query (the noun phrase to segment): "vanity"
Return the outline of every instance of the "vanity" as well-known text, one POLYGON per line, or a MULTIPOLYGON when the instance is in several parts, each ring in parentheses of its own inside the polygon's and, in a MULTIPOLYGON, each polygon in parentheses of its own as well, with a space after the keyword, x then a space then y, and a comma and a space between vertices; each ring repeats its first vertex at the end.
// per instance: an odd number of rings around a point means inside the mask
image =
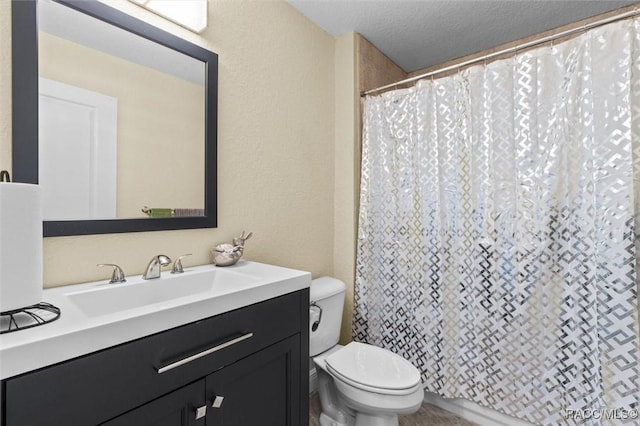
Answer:
POLYGON ((242 260, 236 265, 225 269, 209 265, 191 268, 179 275, 164 273, 160 279, 149 280, 133 277, 123 284, 89 283, 44 290, 44 299, 62 309, 61 319, 49 324, 0 336, 1 426, 43 425, 226 425, 295 426, 308 424, 308 313, 310 273, 242 260))
MULTIPOLYGON (((60 318, 48 324, 0 335, 0 426, 82 425, 155 425, 296 426, 308 424, 308 341, 309 273, 242 260, 234 266, 220 268, 210 265, 188 268, 181 274, 163 273, 160 278, 127 277, 126 283, 108 284, 107 280, 44 290, 43 300, 61 309, 60 318)), ((217 108, 218 54, 188 41, 95 0, 13 0, 12 5, 12 161, 14 182, 38 183, 44 192, 44 237, 208 228, 217 226, 217 108), (54 146, 59 141, 66 143, 69 118, 88 134, 78 133, 78 148, 65 153, 54 146), (83 197, 70 185, 77 182, 94 184, 83 197), (84 157, 62 166, 59 158, 87 151, 84 157), (71 114, 79 104, 87 108, 83 113, 71 114), (139 161, 153 153, 153 161, 139 161), (58 116, 63 104, 70 109, 58 116)))

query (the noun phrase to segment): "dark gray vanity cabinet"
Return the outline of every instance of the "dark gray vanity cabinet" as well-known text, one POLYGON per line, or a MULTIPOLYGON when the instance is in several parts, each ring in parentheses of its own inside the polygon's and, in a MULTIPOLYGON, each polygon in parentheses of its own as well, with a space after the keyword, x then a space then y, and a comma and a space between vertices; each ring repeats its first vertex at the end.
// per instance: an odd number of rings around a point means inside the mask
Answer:
POLYGON ((106 426, 150 425, 159 426, 222 426, 243 425, 276 426, 294 426, 299 424, 301 408, 295 401, 296 397, 301 394, 298 380, 292 380, 292 373, 300 371, 299 336, 293 336, 221 369, 201 380, 179 389, 120 416, 104 424, 106 426))
POLYGON ((308 426, 308 288, 193 323, 185 325, 3 381, 1 426, 57 425, 80 426, 105 424, 111 426, 131 425, 272 426, 308 426))

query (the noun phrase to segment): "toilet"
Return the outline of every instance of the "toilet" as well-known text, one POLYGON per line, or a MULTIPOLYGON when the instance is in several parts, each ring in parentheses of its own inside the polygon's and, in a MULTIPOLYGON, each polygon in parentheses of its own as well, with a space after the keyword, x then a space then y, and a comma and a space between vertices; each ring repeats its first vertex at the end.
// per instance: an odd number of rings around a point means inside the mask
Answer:
POLYGON ((345 284, 341 281, 327 276, 312 281, 310 291, 310 354, 316 367, 318 378, 318 390, 322 412, 319 421, 321 426, 398 426, 398 415, 404 415, 416 412, 422 404, 424 396, 420 373, 417 368, 404 358, 385 349, 353 341, 345 346, 338 345, 344 300, 345 284))

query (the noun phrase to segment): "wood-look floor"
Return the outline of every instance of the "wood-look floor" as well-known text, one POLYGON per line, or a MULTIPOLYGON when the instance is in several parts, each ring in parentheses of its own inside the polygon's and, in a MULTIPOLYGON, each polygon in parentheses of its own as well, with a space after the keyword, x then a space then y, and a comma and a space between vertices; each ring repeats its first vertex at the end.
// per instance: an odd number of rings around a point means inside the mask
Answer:
MULTIPOLYGON (((399 426, 476 426, 476 424, 461 418, 449 412, 431 404, 423 403, 422 407, 414 414, 406 416, 399 417, 399 426)), ((310 397, 310 426, 319 426, 319 418, 321 411, 319 398, 317 393, 313 393, 310 397)))

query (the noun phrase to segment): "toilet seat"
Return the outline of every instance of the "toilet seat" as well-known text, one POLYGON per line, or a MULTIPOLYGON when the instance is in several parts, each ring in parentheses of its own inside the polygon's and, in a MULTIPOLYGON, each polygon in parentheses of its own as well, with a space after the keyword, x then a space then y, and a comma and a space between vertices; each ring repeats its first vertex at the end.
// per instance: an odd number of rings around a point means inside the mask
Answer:
POLYGON ((343 348, 327 356, 324 361, 327 369, 335 378, 361 390, 390 395, 404 395, 411 394, 421 387, 420 373, 416 367, 400 356, 388 350, 370 345, 357 342, 351 342, 343 348))

